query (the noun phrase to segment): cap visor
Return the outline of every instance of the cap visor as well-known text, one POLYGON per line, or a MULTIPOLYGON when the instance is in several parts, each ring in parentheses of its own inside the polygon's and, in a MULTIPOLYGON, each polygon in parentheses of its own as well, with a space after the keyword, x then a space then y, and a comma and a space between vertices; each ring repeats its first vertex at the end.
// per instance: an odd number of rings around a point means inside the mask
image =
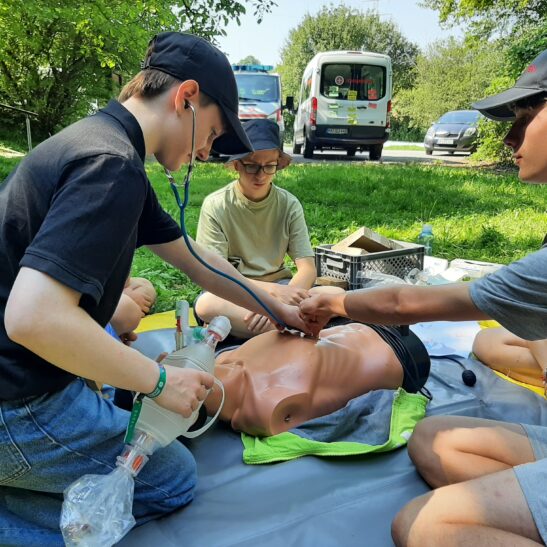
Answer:
POLYGON ((487 98, 472 104, 473 108, 479 111, 486 117, 495 121, 514 121, 515 115, 509 106, 516 101, 544 92, 538 89, 514 87, 499 94, 487 98))
POLYGON ((224 134, 214 141, 213 148, 217 153, 228 155, 237 155, 241 154, 246 155, 253 152, 253 148, 247 137, 240 120, 236 114, 222 105, 219 105, 222 110, 228 126, 224 134))

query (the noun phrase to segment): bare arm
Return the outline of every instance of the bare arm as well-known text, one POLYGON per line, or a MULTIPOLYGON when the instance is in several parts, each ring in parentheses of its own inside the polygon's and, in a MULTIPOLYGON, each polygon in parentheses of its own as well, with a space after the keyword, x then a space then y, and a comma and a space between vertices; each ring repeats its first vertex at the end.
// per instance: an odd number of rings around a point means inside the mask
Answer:
POLYGON ((308 321, 316 323, 317 327, 322 327, 334 315, 344 316, 362 322, 391 325, 408 324, 425 321, 446 320, 458 321, 462 320, 487 319, 486 315, 476 307, 470 297, 468 284, 463 283, 432 287, 394 286, 383 289, 352 291, 338 295, 319 294, 301 302, 301 312, 308 321))
MULTIPOLYGON (((81 294, 38 271, 28 268, 21 268, 10 293, 5 313, 5 328, 10 338, 50 363, 75 375, 130 390, 148 393, 154 389, 159 377, 158 364, 135 350, 116 341, 79 306, 81 294)), ((206 373, 188 374, 188 370, 167 367, 167 384, 163 392, 156 400, 159 404, 189 417, 194 405, 197 409, 198 397, 205 398, 206 392, 203 386, 212 387, 213 378, 206 373)))
MULTIPOLYGON (((212 273, 205 267, 189 252, 182 238, 175 241, 159 245, 152 245, 148 247, 162 259, 184 272, 196 283, 213 294, 256 313, 265 315, 265 310, 243 289, 231 281, 212 273)), ((251 288, 257 295, 276 315, 280 319, 289 325, 308 332, 308 330, 298 314, 298 308, 286 305, 273 297, 257 285, 252 286, 251 282, 244 277, 223 258, 216 254, 191 241, 194 250, 204 261, 216 269, 235 278, 244 285, 251 288)))
POLYGON ((309 289, 314 285, 316 278, 316 272, 315 261, 313 257, 303 257, 305 258, 296 259, 295 262, 297 268, 297 272, 289 283, 289 285, 296 288, 297 287, 305 289, 309 289))

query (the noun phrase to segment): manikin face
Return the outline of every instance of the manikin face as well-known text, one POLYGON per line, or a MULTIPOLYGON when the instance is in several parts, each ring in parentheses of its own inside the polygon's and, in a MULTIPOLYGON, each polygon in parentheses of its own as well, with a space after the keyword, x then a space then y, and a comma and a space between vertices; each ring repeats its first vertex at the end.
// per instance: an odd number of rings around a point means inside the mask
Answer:
POLYGON ((531 183, 547 183, 547 104, 545 102, 534 108, 516 108, 516 119, 503 142, 512 149, 515 162, 519 168, 519 176, 521 180, 531 183))
POLYGON ((222 134, 224 130, 222 113, 218 105, 214 103, 204 106, 200 105, 199 88, 197 83, 193 81, 182 82, 179 87, 175 87, 171 93, 169 104, 169 111, 165 118, 163 125, 162 137, 155 155, 158 161, 170 170, 177 171, 183 164, 187 164, 191 161, 192 145, 192 131, 193 117, 191 108, 184 108, 185 101, 190 102, 196 111, 195 142, 195 156, 204 162, 208 157, 214 140, 222 134))
POLYGON ((239 180, 238 184, 241 191, 246 198, 252 201, 258 202, 264 199, 268 196, 271 186, 275 174, 266 174, 262 168, 255 174, 250 174, 245 171, 245 165, 274 166, 278 163, 279 157, 279 151, 275 149, 271 150, 265 150, 257 151, 241 160, 234 161, 234 167, 237 171, 239 175, 239 180))

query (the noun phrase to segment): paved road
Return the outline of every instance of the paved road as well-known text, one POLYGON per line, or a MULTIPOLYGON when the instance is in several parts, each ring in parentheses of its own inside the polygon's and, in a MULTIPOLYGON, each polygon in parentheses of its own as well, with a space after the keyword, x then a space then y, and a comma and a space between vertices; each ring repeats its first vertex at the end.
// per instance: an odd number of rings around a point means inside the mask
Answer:
MULTIPOLYGON (((440 162, 446 165, 453 166, 464 166, 468 164, 469 155, 466 153, 458 153, 451 155, 446 152, 434 152, 432 156, 427 156, 424 151, 404 150, 393 150, 388 147, 383 149, 382 159, 382 163, 404 163, 408 162, 429 163, 436 163, 440 162)), ((321 152, 315 151, 313 159, 306 159, 301 155, 293 154, 293 163, 312 163, 341 162, 346 163, 351 162, 356 163, 369 162, 368 152, 357 153, 354 158, 348 158, 345 152, 341 151, 327 151, 321 152)), ((292 148, 289 146, 285 146, 285 152, 292 154, 292 148)), ((370 163, 378 163, 380 162, 374 161, 370 163)))

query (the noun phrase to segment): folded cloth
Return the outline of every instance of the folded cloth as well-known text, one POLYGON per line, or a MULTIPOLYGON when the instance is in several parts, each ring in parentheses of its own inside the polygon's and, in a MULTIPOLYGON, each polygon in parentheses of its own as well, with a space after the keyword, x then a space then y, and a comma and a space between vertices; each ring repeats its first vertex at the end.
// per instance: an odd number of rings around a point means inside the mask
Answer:
POLYGON ((261 464, 294 459, 305 455, 328 456, 349 456, 394 450, 406 444, 416 424, 425 416, 428 399, 419 393, 407 393, 402 387, 397 390, 375 390, 351 400, 344 407, 328 415, 310 420, 286 432, 268 437, 255 437, 242 433, 241 437, 244 446, 243 459, 246 464, 261 464))

